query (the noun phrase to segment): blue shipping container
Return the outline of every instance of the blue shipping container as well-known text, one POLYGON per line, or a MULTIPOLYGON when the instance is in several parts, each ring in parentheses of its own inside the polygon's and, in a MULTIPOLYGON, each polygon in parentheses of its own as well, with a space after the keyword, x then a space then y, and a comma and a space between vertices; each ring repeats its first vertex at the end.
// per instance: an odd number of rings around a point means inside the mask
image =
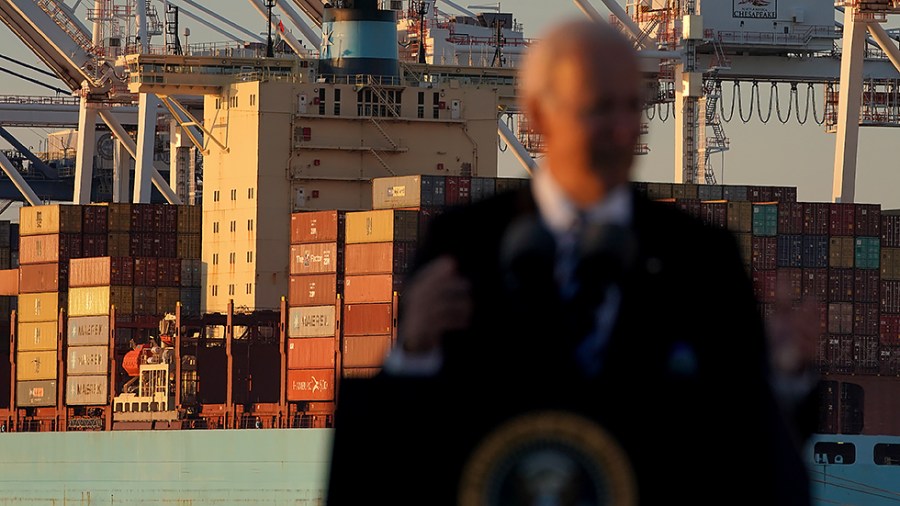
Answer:
POLYGON ((828 268, 829 246, 828 236, 822 235, 815 236, 803 236, 802 253, 802 267, 807 268, 828 268))
POLYGON ((802 254, 803 248, 803 240, 801 235, 782 235, 778 236, 777 253, 777 263, 778 267, 801 267, 803 263, 803 258, 802 254))

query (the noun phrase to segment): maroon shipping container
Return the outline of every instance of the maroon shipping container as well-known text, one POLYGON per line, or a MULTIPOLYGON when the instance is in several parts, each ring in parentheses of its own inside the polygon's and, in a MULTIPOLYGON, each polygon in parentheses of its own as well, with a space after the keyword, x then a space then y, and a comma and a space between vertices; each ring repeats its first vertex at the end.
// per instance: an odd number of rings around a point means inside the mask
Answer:
POLYGON ((289 369, 334 369, 336 366, 336 340, 332 337, 326 338, 316 338, 288 339, 287 365, 289 369))
POLYGON ((108 252, 108 234, 85 234, 82 239, 84 257, 100 257, 107 256, 108 252))
POLYGON ((798 235, 803 233, 804 212, 804 207, 803 203, 787 202, 782 201, 778 207, 778 233, 786 235, 798 235))
POLYGON ((771 323, 775 314, 775 304, 771 303, 760 304, 759 311, 760 309, 760 314, 764 322, 767 324, 771 323))
POLYGON ((773 187, 772 192, 772 201, 790 203, 796 203, 797 199, 797 187, 773 187))
POLYGON ((471 202, 471 177, 459 177, 451 176, 446 178, 445 189, 445 199, 446 205, 450 206, 465 205, 471 202))
POLYGON ((418 210, 419 213, 418 218, 418 236, 420 240, 426 236, 429 226, 433 219, 443 213, 445 209, 437 207, 423 207, 418 210))
POLYGON ((415 242, 392 242, 384 243, 348 244, 345 249, 345 262, 344 271, 347 275, 364 274, 405 274, 411 269, 413 264, 417 245, 415 242))
POLYGON ((776 271, 777 273, 776 277, 779 290, 784 291, 791 300, 799 300, 802 298, 803 274, 802 270, 798 268, 781 268, 776 271))
POLYGON ((773 195, 773 188, 765 186, 748 186, 747 191, 749 202, 771 202, 774 200, 773 195))
POLYGON ((131 207, 131 232, 152 232, 154 227, 154 204, 133 204, 131 207))
MULTIPOLYGON (((880 299, 880 285, 881 281, 879 271, 875 270, 865 270, 859 269, 855 271, 854 288, 854 299, 856 302, 869 303, 878 303, 880 299)), ((868 333, 868 335, 874 335, 874 333, 868 333)))
POLYGON ((122 286, 134 286, 134 259, 127 257, 101 257, 98 258, 73 259, 70 264, 69 286, 73 288, 80 287, 91 287, 117 285, 122 286))
POLYGON ((339 211, 322 211, 318 212, 308 212, 291 214, 291 244, 330 242, 341 242, 344 229, 344 213, 339 211))
POLYGON ((162 287, 180 287, 182 284, 181 280, 182 270, 182 260, 175 258, 159 258, 157 261, 157 286, 162 287))
POLYGON ((830 211, 830 235, 835 236, 851 236, 855 235, 856 212, 854 204, 831 204, 830 211))
POLYGON ((178 228, 178 206, 162 204, 162 227, 159 231, 173 234, 177 232, 178 228))
POLYGON ((108 206, 84 206, 83 213, 82 233, 87 234, 108 234, 108 206))
POLYGON ((810 297, 820 301, 826 301, 828 297, 829 282, 828 269, 803 269, 802 282, 802 293, 803 297, 810 297))
POLYGON ((349 304, 344 307, 343 330, 345 336, 366 335, 392 334, 394 326, 393 311, 393 305, 389 303, 385 304, 349 304))
POLYGON ((160 234, 161 242, 161 249, 162 253, 158 256, 169 258, 178 258, 178 247, 179 237, 173 232, 168 232, 160 234))
POLYGON ((831 269, 829 272, 829 302, 852 302, 854 299, 855 278, 853 269, 831 269))
POLYGON ((854 306, 854 320, 853 333, 856 335, 878 335, 879 331, 879 303, 872 304, 866 303, 856 303, 854 306))
POLYGON ((758 237, 754 236, 752 239, 752 260, 751 265, 754 270, 771 270, 777 267, 777 237, 758 237))
POLYGON ((759 302, 774 302, 776 298, 777 280, 775 269, 774 270, 758 271, 753 272, 752 277, 754 293, 759 302))
POLYGON ((854 362, 853 357, 853 338, 848 336, 834 335, 829 335, 827 339, 827 361, 830 371, 835 372, 849 373, 853 371, 854 362))
POLYGON ((900 314, 900 281, 892 281, 886 280, 881 282, 881 312, 887 314, 900 314))
POLYGON ((880 339, 882 344, 888 346, 900 346, 900 315, 880 315, 880 339))
POLYGON ((803 222, 803 234, 808 235, 828 235, 830 228, 830 219, 831 213, 830 208, 831 204, 823 203, 804 203, 803 211, 804 215, 803 222))
POLYGON ((335 374, 334 370, 289 370, 287 373, 287 399, 290 401, 329 401, 334 400, 335 396, 334 391, 334 380, 335 374))
POLYGON ((393 301, 393 294, 395 290, 395 285, 399 287, 399 277, 389 274, 346 276, 344 286, 344 299, 346 304, 369 303, 389 303, 393 301))
POLYGON ((855 233, 859 236, 881 237, 881 212, 880 205, 862 204, 857 204, 855 207, 855 233))
POLYGON ((380 336, 349 336, 344 338, 342 354, 342 365, 346 368, 354 368, 381 367, 385 358, 391 347, 392 342, 390 334, 380 336))
POLYGON ((714 227, 723 229, 727 228, 727 203, 723 202, 701 202, 701 218, 706 224, 714 227))
POLYGON ((820 302, 815 304, 815 313, 818 319, 818 332, 820 335, 828 333, 828 304, 826 303, 820 302))
MULTIPOLYGON (((64 291, 68 291, 68 286, 65 279, 61 280, 61 270, 69 268, 67 263, 48 263, 46 264, 30 264, 20 266, 19 271, 20 276, 19 283, 19 293, 36 293, 64 291)), ((62 275, 65 276, 64 271, 62 275)))
POLYGON ((881 221, 881 243, 882 247, 887 247, 891 248, 896 247, 900 247, 900 215, 886 215, 882 214, 881 221))
POLYGON ((19 264, 62 262, 82 257, 82 234, 50 234, 44 235, 24 236, 20 238, 19 264))
POLYGON ((300 244, 291 246, 290 271, 290 275, 320 274, 333 273, 341 272, 343 252, 337 243, 331 243, 300 244))
POLYGON ((676 201, 676 208, 684 213, 697 218, 701 218, 701 204, 700 200, 692 199, 680 199, 676 201))
POLYGON ((159 260, 154 257, 143 257, 134 259, 134 286, 156 287, 158 283, 159 271, 159 260))
POLYGON ((338 276, 335 274, 322 274, 320 275, 313 275, 291 276, 289 284, 289 303, 290 307, 307 306, 334 305, 338 291, 338 276))

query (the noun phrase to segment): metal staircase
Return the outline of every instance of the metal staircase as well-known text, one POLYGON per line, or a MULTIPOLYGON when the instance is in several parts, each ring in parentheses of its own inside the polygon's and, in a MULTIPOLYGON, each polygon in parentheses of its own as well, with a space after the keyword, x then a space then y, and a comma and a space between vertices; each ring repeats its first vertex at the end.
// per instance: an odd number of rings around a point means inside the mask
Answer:
POLYGON ((714 71, 712 79, 708 79, 704 87, 706 101, 705 116, 705 123, 707 131, 712 133, 712 136, 706 136, 706 146, 704 160, 704 173, 706 184, 716 184, 716 177, 711 162, 712 155, 725 152, 730 149, 730 142, 725 133, 718 111, 718 105, 722 95, 721 83, 714 79, 716 72, 714 71))

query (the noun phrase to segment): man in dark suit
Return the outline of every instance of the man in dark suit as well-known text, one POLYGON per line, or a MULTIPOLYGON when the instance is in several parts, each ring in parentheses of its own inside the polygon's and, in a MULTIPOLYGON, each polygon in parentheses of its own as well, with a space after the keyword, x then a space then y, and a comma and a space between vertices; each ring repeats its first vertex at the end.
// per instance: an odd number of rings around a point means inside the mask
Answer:
POLYGON ((664 204, 651 202, 631 191, 629 185, 642 108, 642 88, 636 55, 630 43, 612 29, 585 22, 572 22, 556 28, 531 49, 522 74, 523 105, 535 130, 543 136, 547 155, 529 190, 505 195, 446 214, 434 222, 419 255, 418 265, 403 294, 398 347, 389 357, 383 375, 365 386, 345 384, 339 401, 329 504, 456 504, 461 473, 472 452, 492 429, 522 412, 554 409, 580 413, 607 430, 624 449, 636 478, 640 504, 809 504, 809 483, 798 451, 805 433, 788 425, 774 394, 765 333, 734 239, 725 231, 712 229, 664 204))

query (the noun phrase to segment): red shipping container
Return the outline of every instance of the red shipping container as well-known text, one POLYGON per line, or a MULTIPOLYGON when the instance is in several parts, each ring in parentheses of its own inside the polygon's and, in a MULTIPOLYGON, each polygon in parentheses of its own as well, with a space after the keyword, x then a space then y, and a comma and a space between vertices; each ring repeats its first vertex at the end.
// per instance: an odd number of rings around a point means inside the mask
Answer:
POLYGON ((157 258, 157 286, 162 287, 181 287, 182 260, 175 258, 157 258))
POLYGON ((345 252, 346 257, 344 271, 347 275, 364 274, 405 274, 412 268, 416 251, 416 242, 392 242, 390 243, 378 243, 352 244, 346 245, 345 252))
POLYGON ((289 305, 292 307, 329 305, 335 303, 338 290, 338 276, 334 274, 291 276, 289 290, 289 305))
POLYGON ((395 290, 395 283, 399 285, 399 277, 388 274, 375 275, 346 276, 344 286, 344 299, 346 304, 369 303, 389 303, 393 301, 393 294, 395 290))
POLYGON ((831 204, 823 203, 804 203, 803 206, 804 219, 803 224, 803 234, 808 235, 828 235, 830 228, 830 219, 831 213, 830 208, 831 204))
POLYGON ((723 202, 701 202, 701 218, 706 224, 714 227, 723 229, 727 228, 727 203, 723 202))
POLYGON ((881 312, 887 314, 900 314, 900 281, 894 281, 886 280, 881 282, 881 312))
POLYGON ((831 269, 829 272, 829 301, 834 302, 852 302, 854 299, 855 278, 853 269, 831 269))
POLYGON ((818 331, 820 335, 828 333, 828 304, 823 302, 815 304, 815 311, 818 318, 818 331))
POLYGON ((764 323, 769 324, 772 322, 775 312, 775 304, 771 303, 760 304, 759 311, 764 323))
POLYGON ((343 237, 345 213, 338 211, 321 211, 317 212, 307 212, 291 214, 291 244, 330 242, 341 242, 343 237))
POLYGON ((342 378, 365 379, 369 379, 373 378, 378 375, 381 371, 380 367, 376 368, 346 368, 342 369, 341 374, 342 378))
POLYGON ((856 211, 854 204, 831 204, 830 211, 830 235, 835 236, 855 236, 856 211))
POLYGON ((337 243, 318 243, 314 244, 291 245, 290 274, 295 275, 335 273, 341 272, 341 262, 343 254, 337 243))
POLYGON ((790 299, 795 301, 801 299, 803 294, 802 285, 803 287, 803 274, 801 269, 797 268, 783 268, 777 270, 777 280, 778 290, 785 293, 790 299))
POLYGON ((856 303, 854 306, 854 320, 853 333, 856 335, 877 335, 879 331, 879 303, 872 304, 866 303, 856 303))
POLYGON ((900 346, 900 315, 880 315, 880 338, 881 344, 888 346, 900 346))
POLYGON ((174 234, 178 228, 178 206, 172 205, 163 205, 163 216, 162 227, 160 231, 174 234))
POLYGON ((862 204, 857 204, 855 207, 855 230, 857 236, 881 237, 881 212, 880 205, 862 204))
POLYGON ((759 302, 774 302, 776 298, 777 280, 775 269, 765 271, 756 271, 752 273, 752 278, 755 296, 759 302))
POLYGON ((803 269, 802 282, 802 293, 803 297, 810 297, 820 301, 826 301, 828 298, 829 278, 827 269, 803 269))
POLYGON ((377 335, 392 334, 394 326, 393 304, 387 304, 349 304, 344 307, 343 328, 345 336, 366 335, 377 335))
POLYGON ((108 255, 108 234, 87 234, 82 237, 83 249, 83 257, 103 257, 108 255))
POLYGON ((471 202, 471 177, 459 177, 451 176, 446 178, 445 189, 445 199, 446 205, 450 206, 465 205, 471 202))
POLYGON ((108 234, 108 206, 85 206, 83 209, 83 215, 82 233, 87 234, 108 234))
POLYGON ((677 208, 684 213, 697 218, 700 218, 702 213, 701 210, 701 201, 694 199, 680 199, 676 201, 676 208, 677 208))
MULTIPOLYGON (((879 271, 875 270, 865 270, 859 269, 855 271, 854 290, 854 299, 856 302, 869 303, 878 303, 880 296, 880 285, 881 281, 879 271)), ((874 335, 873 332, 867 335, 874 335)))
POLYGON ((778 207, 778 233, 786 235, 798 235, 803 233, 804 210, 803 203, 789 202, 781 202, 778 207))
POLYGON ((159 270, 159 259, 152 257, 134 258, 134 286, 154 287, 158 286, 159 270))
POLYGON ((333 369, 331 370, 288 370, 287 375, 287 399, 290 401, 329 401, 334 400, 335 396, 334 391, 334 381, 335 373, 333 369))
POLYGON ((882 247, 887 247, 891 248, 896 247, 900 247, 900 215, 888 215, 882 214, 881 219, 881 240, 882 247))
POLYGON ((332 337, 327 338, 315 338, 289 339, 288 344, 287 363, 288 369, 334 369, 336 365, 335 357, 336 355, 336 340, 332 337))
POLYGON ((346 368, 356 368, 379 367, 383 364, 385 358, 391 347, 391 336, 349 336, 344 338, 342 354, 342 365, 346 368))
POLYGON ((131 232, 153 232, 153 204, 133 204, 131 207, 131 232))
POLYGON ((752 260, 751 265, 754 270, 771 270, 777 268, 777 237, 754 237, 752 239, 752 260))

